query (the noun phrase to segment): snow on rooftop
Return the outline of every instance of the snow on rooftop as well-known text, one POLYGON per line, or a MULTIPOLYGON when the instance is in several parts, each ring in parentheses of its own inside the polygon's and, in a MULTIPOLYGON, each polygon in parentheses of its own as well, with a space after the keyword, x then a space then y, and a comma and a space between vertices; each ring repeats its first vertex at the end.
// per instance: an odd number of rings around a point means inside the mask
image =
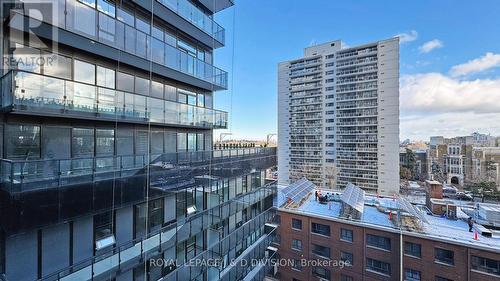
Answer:
MULTIPOLYGON (((453 243, 467 244, 471 246, 485 247, 500 251, 500 235, 494 233, 493 237, 486 237, 479 235, 478 240, 474 240, 474 233, 469 232, 467 221, 468 215, 462 211, 459 206, 457 213, 458 220, 453 220, 442 217, 432 215, 422 212, 421 216, 424 218, 423 227, 420 231, 411 231, 412 233, 433 239, 447 240, 453 243)), ((389 219, 388 210, 395 210, 400 208, 400 204, 397 199, 368 195, 365 198, 365 204, 362 216, 358 223, 367 225, 371 227, 380 227, 400 230, 395 224, 389 219), (385 209, 386 212, 380 211, 385 209)), ((341 213, 342 205, 340 201, 330 201, 326 203, 321 203, 315 199, 315 196, 309 196, 300 206, 293 208, 282 208, 282 209, 305 214, 306 215, 318 215, 324 217, 330 217, 335 220, 346 220, 352 223, 357 221, 350 219, 348 220, 341 217, 341 213)), ((424 206, 416 206, 418 210, 423 210, 424 206)), ((403 230, 404 233, 410 233, 410 231, 403 230)), ((278 197, 280 196, 278 191, 278 197)))

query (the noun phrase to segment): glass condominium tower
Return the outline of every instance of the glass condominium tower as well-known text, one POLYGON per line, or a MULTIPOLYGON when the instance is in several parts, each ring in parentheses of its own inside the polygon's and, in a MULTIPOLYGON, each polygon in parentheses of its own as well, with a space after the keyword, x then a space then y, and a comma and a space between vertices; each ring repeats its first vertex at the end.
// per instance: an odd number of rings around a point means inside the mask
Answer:
POLYGON ((118 1, 96 0, 13 0, 1 2, 2 21, 0 50, 2 57, 0 143, 0 280, 16 281, 31 280, 242 280, 261 280, 267 267, 248 261, 239 266, 230 266, 232 262, 269 257, 266 249, 274 235, 274 224, 266 224, 274 218, 273 198, 276 185, 266 181, 266 170, 276 165, 276 151, 272 148, 251 148, 227 150, 212 150, 213 129, 227 128, 227 113, 213 108, 213 93, 227 88, 227 73, 213 65, 213 50, 224 45, 225 30, 214 21, 214 14, 233 5, 233 0, 128 0, 118 1))
POLYGON ((349 181, 368 191, 389 194, 397 193, 399 188, 399 42, 397 38, 385 40, 354 47, 344 47, 340 40, 305 48, 303 58, 279 63, 278 71, 278 183, 286 185, 304 176, 320 187, 343 188, 349 181))

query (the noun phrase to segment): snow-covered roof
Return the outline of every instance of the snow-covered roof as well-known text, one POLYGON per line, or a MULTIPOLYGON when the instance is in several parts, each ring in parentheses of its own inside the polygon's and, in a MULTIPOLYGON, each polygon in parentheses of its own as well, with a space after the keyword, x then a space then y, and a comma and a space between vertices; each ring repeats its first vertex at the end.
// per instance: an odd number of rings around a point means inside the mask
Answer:
POLYGON ((316 216, 325 219, 329 219, 350 224, 354 224, 377 229, 384 228, 390 231, 400 231, 398 227, 389 218, 389 210, 399 208, 404 212, 416 217, 422 222, 422 229, 418 231, 403 230, 404 235, 405 234, 457 244, 466 244, 471 247, 482 248, 486 248, 492 251, 500 252, 500 235, 493 232, 493 237, 485 237, 478 234, 478 240, 474 240, 474 233, 469 232, 467 221, 468 215, 462 211, 460 205, 457 208, 457 220, 453 220, 442 217, 426 214, 424 205, 413 205, 406 199, 404 204, 399 200, 392 198, 369 195, 365 195, 363 213, 359 220, 347 219, 341 217, 342 207, 342 203, 338 201, 331 201, 326 204, 322 204, 312 196, 308 197, 301 205, 295 208, 279 208, 283 211, 301 214, 308 216, 316 216))

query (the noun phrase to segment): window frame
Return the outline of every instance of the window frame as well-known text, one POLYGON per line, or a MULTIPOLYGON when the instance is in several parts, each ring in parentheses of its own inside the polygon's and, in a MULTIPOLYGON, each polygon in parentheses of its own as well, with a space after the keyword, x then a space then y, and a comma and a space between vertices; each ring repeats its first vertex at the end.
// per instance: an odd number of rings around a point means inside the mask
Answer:
POLYGON ((352 243, 353 243, 354 234, 352 229, 341 228, 340 231, 340 240, 345 242, 352 243), (350 233, 350 238, 347 236, 343 236, 344 232, 350 233), (344 239, 347 237, 349 239, 344 239))
POLYGON ((331 229, 330 225, 320 224, 322 223, 311 222, 311 233, 318 235, 324 236, 326 237, 330 237, 331 235, 331 229), (328 228, 328 234, 324 234, 327 232, 319 231, 317 227, 313 227, 316 225, 317 226, 323 226, 328 228))
POLYGON ((409 242, 411 241, 405 241, 404 248, 404 255, 416 258, 421 258, 422 256, 422 245, 417 243, 409 242), (415 246, 418 246, 418 253, 417 255, 413 254, 416 252, 412 250, 416 249, 415 248, 415 246))
POLYGON ((303 226, 302 224, 302 220, 301 219, 293 218, 291 220, 291 228, 294 230, 302 230, 303 226), (300 227, 296 227, 294 226, 298 226, 294 224, 298 222, 300 225, 300 227))
POLYGON ((446 265, 450 266, 454 266, 455 265, 454 260, 454 251, 438 247, 435 247, 434 250, 434 262, 437 263, 446 265), (443 253, 451 253, 451 259, 449 258, 438 257, 438 252, 443 253), (448 261, 452 260, 451 261, 451 262, 448 261))

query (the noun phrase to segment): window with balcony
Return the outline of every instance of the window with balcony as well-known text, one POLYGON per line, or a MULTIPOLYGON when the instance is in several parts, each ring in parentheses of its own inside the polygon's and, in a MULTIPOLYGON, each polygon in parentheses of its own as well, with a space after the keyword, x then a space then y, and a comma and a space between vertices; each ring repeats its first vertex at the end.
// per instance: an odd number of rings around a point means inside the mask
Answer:
POLYGON ((74 158, 89 158, 94 156, 94 128, 72 128, 72 154, 74 158))
POLYGON ((454 265, 454 252, 450 250, 439 248, 435 248, 435 261, 441 263, 449 265, 454 265))
POLYGON ((368 233, 366 237, 367 241, 367 245, 373 247, 385 250, 391 250, 391 242, 389 238, 381 236, 369 234, 368 233))
POLYGON ((115 142, 115 131, 112 129, 96 129, 96 156, 113 156, 114 154, 115 142))
POLYGON ((97 66, 97 85, 103 87, 114 89, 115 89, 115 70, 108 68, 100 66, 97 66))
POLYGON ((108 212, 101 213, 94 216, 94 240, 95 250, 98 251, 111 246, 115 244, 114 231, 115 233, 114 222, 114 211, 106 211, 108 212))
POLYGON ((36 159, 40 158, 41 147, 40 146, 40 126, 30 125, 10 124, 5 125, 5 154, 8 159, 18 159, 22 160, 31 159, 36 159))
POLYGON ((75 59, 73 63, 74 67, 73 70, 74 76, 74 80, 80 82, 91 84, 95 84, 96 73, 95 72, 95 65, 93 64, 78 60, 75 59))
POLYGON ((44 75, 52 76, 67 79, 72 79, 72 58, 56 54, 48 53, 44 53, 44 55, 49 56, 53 58, 50 62, 43 65, 43 71, 44 75))
POLYGON ((149 201, 149 206, 144 203, 135 206, 134 215, 134 237, 137 238, 145 236, 146 234, 157 230, 161 228, 163 224, 164 218, 164 210, 163 212, 164 204, 163 198, 149 201))

